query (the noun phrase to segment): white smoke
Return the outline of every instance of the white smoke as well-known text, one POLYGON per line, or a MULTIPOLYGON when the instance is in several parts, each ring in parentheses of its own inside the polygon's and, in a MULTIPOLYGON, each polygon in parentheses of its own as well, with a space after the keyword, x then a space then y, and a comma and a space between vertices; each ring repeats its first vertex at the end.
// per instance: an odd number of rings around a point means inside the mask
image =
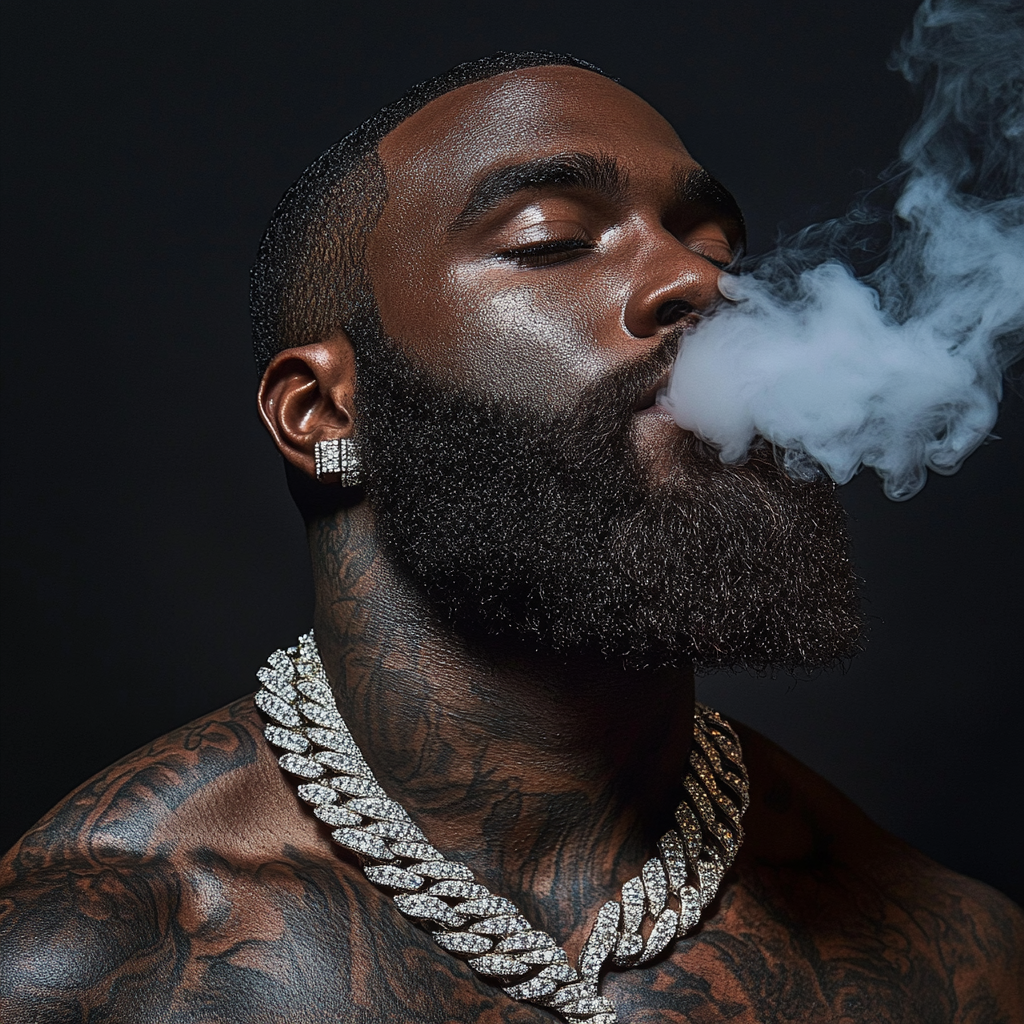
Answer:
POLYGON ((1024 4, 1017 0, 925 0, 892 63, 910 80, 930 87, 922 116, 904 141, 890 181, 902 188, 892 215, 870 214, 862 204, 841 220, 808 229, 737 276, 724 276, 720 288, 730 299, 683 341, 668 388, 660 399, 679 424, 720 448, 723 461, 742 461, 758 436, 776 445, 791 476, 810 478, 820 466, 839 483, 846 483, 863 464, 877 470, 891 499, 908 499, 926 483, 926 468, 952 474, 989 434, 996 420, 1004 370, 1024 352, 1024 4), (881 263, 858 279, 851 268, 883 221, 892 228, 881 263))

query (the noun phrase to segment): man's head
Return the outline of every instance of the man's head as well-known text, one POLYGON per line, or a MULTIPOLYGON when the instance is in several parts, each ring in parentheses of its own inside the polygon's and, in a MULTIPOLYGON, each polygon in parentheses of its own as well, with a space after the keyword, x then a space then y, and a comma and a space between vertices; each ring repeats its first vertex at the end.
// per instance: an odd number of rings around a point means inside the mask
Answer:
MULTIPOLYGON (((597 653, 638 664, 823 662, 850 652, 858 622, 839 510, 827 488, 789 483, 767 460, 727 469, 653 404, 681 334, 716 302, 718 274, 742 242, 742 221, 732 197, 693 161, 671 127, 640 98, 577 62, 531 60, 526 66, 479 76, 431 98, 385 131, 345 184, 314 207, 329 232, 340 230, 351 277, 333 279, 343 260, 321 267, 309 227, 276 230, 291 246, 306 246, 306 276, 278 292, 292 296, 263 386, 263 415, 290 463, 310 474, 313 440, 356 434, 368 474, 366 493, 380 536, 396 563, 455 626, 474 638, 497 636, 559 654, 597 653), (368 182, 368 198, 353 200, 351 187, 368 182), (347 320, 323 312, 341 305, 347 295, 347 320)), ((264 244, 257 270, 257 346, 272 321, 258 281, 274 279, 274 239, 264 244)))

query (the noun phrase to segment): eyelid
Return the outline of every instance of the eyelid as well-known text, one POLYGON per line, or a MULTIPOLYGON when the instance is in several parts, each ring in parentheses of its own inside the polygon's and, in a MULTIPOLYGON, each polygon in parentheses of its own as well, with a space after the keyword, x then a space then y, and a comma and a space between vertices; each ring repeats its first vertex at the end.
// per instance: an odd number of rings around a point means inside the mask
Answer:
MULTIPOLYGON (((547 234, 534 240, 515 242, 502 247, 502 251, 512 251, 553 244, 574 243, 596 244, 590 234, 583 226, 578 225, 570 229, 566 226, 561 229, 549 230, 547 234)), ((546 225, 540 224, 530 226, 536 228, 541 228, 546 225)))
MULTIPOLYGON (((512 254, 536 250, 541 251, 562 246, 595 248, 597 243, 589 232, 582 226, 577 226, 571 230, 565 229, 552 231, 545 235, 534 240, 503 245, 498 250, 499 255, 512 254)), ((533 227, 541 227, 544 225, 533 225, 533 227)))
POLYGON ((724 269, 732 264, 737 259, 737 254, 733 247, 726 238, 712 239, 697 238, 688 240, 684 237, 679 240, 693 252, 720 269, 724 269), (728 259, 722 260, 711 255, 709 251, 719 249, 728 254, 728 259))
POLYGON ((732 254, 728 260, 720 260, 697 248, 691 247, 691 251, 695 252, 699 256, 720 270, 724 270, 731 266, 735 261, 736 257, 732 254))
POLYGON ((538 242, 504 248, 496 254, 499 258, 509 262, 518 263, 523 266, 544 266, 573 259, 597 248, 597 244, 585 231, 578 231, 572 235, 542 240, 538 242), (558 258, 545 259, 545 257, 562 257, 558 258))

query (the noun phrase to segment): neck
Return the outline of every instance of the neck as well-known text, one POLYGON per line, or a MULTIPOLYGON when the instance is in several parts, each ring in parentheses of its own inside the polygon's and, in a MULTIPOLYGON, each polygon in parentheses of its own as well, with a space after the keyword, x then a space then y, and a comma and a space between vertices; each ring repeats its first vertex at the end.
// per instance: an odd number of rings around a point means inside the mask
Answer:
POLYGON ((562 663, 538 656, 489 653, 472 647, 439 622, 425 599, 395 571, 376 540, 371 513, 364 504, 332 520, 320 520, 311 531, 317 587, 315 626, 318 645, 342 715, 385 791, 401 803, 443 854, 466 863, 493 891, 514 900, 531 921, 570 946, 581 943, 596 911, 654 853, 656 840, 672 825, 672 813, 679 800, 693 729, 693 675, 689 670, 632 671, 596 658, 562 663))

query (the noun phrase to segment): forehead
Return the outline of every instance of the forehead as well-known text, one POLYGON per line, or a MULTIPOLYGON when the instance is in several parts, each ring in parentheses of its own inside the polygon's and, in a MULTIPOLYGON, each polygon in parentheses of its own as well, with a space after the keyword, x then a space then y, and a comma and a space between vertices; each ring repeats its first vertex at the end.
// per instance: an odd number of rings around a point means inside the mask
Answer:
POLYGON ((387 175, 389 198, 383 220, 413 212, 421 219, 426 211, 455 215, 472 184, 488 170, 525 159, 573 151, 613 157, 629 173, 655 170, 658 165, 680 169, 693 163, 674 130, 654 109, 634 94, 603 76, 578 68, 557 66, 523 69, 464 86, 434 100, 407 119, 380 142, 379 151, 387 175))

